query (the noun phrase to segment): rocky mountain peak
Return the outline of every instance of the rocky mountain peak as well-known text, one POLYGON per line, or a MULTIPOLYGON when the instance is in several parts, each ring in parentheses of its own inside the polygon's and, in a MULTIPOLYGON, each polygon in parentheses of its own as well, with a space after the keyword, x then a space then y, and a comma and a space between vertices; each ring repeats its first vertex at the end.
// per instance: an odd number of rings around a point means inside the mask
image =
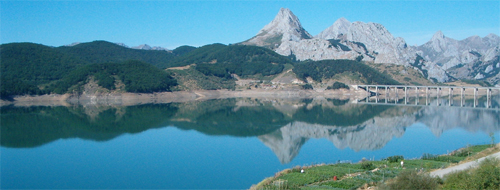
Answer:
POLYGON ((499 36, 492 33, 489 34, 483 38, 482 37, 483 42, 487 43, 490 47, 495 47, 499 46, 500 42, 500 38, 499 36))
POLYGON ((457 42, 457 41, 453 39, 447 37, 441 32, 443 31, 437 31, 433 36, 430 41, 423 45, 425 46, 429 46, 436 52, 443 52, 448 50, 450 45, 454 47, 457 42))
POLYGON ((311 39, 312 37, 302 26, 297 16, 296 16, 287 8, 281 8, 280 10, 273 20, 259 31, 256 36, 242 43, 242 44, 251 45, 264 46, 268 47, 272 49, 277 48, 282 42, 287 41, 299 41, 303 39, 311 39))
POLYGON ((297 41, 301 39, 307 39, 313 37, 309 34, 303 29, 299 20, 288 8, 281 8, 279 12, 272 21, 267 25, 263 27, 257 35, 264 33, 270 33, 268 32, 275 33, 280 34, 280 33, 284 34, 289 33, 294 33, 293 37, 299 37, 297 38, 292 39, 293 41, 297 41), (299 35, 296 34, 298 33, 299 35))
POLYGON ((148 50, 152 50, 152 47, 146 44, 141 44, 143 45, 136 46, 131 48, 133 49, 148 50))
POLYGON ((316 36, 315 35, 316 38, 325 39, 337 39, 341 37, 339 36, 346 34, 351 26, 352 23, 347 20, 346 18, 342 17, 338 19, 338 20, 334 22, 334 24, 323 31, 316 36))
POLYGON ((435 41, 444 40, 445 38, 445 37, 441 30, 440 30, 436 32, 431 39, 431 41, 435 41))
POLYGON ((492 33, 489 34, 483 38, 494 40, 500 41, 500 37, 499 36, 492 33))

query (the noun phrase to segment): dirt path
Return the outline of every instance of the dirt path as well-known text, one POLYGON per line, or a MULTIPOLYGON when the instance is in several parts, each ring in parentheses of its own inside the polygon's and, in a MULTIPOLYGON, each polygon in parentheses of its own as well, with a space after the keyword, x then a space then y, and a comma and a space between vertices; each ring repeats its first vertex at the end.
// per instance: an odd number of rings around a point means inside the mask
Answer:
POLYGON ((429 174, 432 176, 436 176, 441 178, 445 175, 452 172, 457 171, 459 171, 467 169, 471 167, 475 167, 479 165, 478 164, 486 158, 491 157, 489 158, 494 157, 500 159, 500 152, 497 152, 497 153, 490 155, 484 157, 479 159, 454 166, 439 170, 434 171, 429 174))

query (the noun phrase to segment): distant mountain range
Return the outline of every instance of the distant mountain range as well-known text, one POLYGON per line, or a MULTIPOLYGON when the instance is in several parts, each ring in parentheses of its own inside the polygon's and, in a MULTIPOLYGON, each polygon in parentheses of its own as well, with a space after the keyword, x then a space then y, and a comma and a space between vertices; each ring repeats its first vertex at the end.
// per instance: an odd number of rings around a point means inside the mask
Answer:
POLYGON ((494 34, 490 34, 483 38, 473 36, 460 41, 446 37, 439 30, 430 41, 420 46, 408 46, 403 38, 395 37, 382 25, 377 23, 351 22, 344 18, 337 19, 334 24, 315 36, 310 35, 302 26, 298 18, 288 9, 282 8, 273 20, 259 31, 257 35, 239 44, 248 45, 254 45, 269 48, 282 55, 294 57, 298 60, 310 60, 343 59, 360 60, 371 63, 380 63, 410 66, 421 71, 424 76, 437 82, 445 82, 457 79, 480 79, 485 80, 492 84, 498 84, 500 80, 500 37, 494 34))
MULTIPOLYGON (((123 43, 114 43, 123 47, 135 49, 144 50, 150 50, 167 51, 171 51, 166 48, 158 46, 153 46, 153 47, 147 44, 142 44, 137 46, 131 47, 130 47, 123 43)), ((74 46, 80 44, 80 42, 76 42, 72 43, 64 46, 69 47, 74 46)))

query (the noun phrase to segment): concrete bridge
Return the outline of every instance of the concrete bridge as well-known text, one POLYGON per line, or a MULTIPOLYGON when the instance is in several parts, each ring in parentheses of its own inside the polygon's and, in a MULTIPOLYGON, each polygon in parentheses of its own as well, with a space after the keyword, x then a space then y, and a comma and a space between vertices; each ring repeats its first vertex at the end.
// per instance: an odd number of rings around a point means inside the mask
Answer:
POLYGON ((486 96, 486 108, 490 108, 491 104, 492 96, 500 94, 500 87, 485 87, 463 86, 416 86, 394 85, 352 85, 356 90, 362 89, 366 91, 367 95, 366 102, 370 102, 370 99, 374 99, 375 103, 378 103, 380 96, 383 96, 384 102, 379 103, 387 103, 392 102, 388 99, 394 99, 394 103, 397 104, 401 96, 404 100, 404 104, 409 104, 408 100, 411 98, 415 99, 415 104, 418 105, 421 97, 425 97, 425 105, 429 105, 433 96, 437 100, 437 104, 441 106, 440 100, 444 98, 448 97, 448 105, 454 105, 453 96, 460 96, 460 102, 459 104, 462 108, 465 104, 465 98, 468 97, 473 99, 473 107, 478 106, 478 98, 486 96), (455 93, 455 91, 460 91, 455 93))

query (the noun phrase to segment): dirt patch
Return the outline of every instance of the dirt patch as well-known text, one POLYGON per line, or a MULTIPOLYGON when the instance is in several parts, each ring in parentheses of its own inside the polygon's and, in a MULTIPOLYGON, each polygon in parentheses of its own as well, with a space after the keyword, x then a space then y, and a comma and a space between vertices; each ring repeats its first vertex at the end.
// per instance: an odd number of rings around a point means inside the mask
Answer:
POLYGON ((167 70, 185 70, 191 68, 192 65, 186 65, 188 66, 177 67, 173 67, 165 69, 167 70))

